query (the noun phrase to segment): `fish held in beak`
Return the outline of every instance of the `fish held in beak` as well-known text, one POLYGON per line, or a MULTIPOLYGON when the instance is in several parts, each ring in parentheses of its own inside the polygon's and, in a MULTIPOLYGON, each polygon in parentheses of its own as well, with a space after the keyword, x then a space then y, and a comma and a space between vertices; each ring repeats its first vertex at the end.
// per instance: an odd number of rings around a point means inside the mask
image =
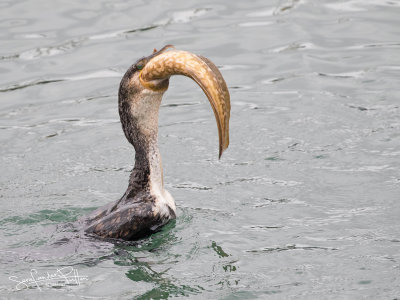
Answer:
POLYGON ((140 74, 140 82, 145 88, 156 91, 160 90, 160 85, 164 80, 168 80, 173 75, 183 75, 191 78, 202 88, 208 99, 214 112, 218 128, 219 140, 219 159, 223 152, 229 146, 229 130, 230 108, 230 95, 225 81, 217 67, 208 59, 204 57, 185 51, 173 50, 168 51, 160 51, 160 53, 155 53, 147 62, 140 74))

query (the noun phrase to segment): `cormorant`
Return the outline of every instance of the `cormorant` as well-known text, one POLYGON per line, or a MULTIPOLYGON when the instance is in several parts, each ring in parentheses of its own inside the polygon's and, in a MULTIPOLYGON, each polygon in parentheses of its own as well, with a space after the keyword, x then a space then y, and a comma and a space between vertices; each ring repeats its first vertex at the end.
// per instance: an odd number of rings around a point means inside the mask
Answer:
POLYGON ((174 200, 168 191, 164 190, 162 165, 158 145, 158 113, 164 92, 168 89, 169 79, 172 75, 183 75, 192 78, 203 90, 207 96, 214 112, 217 122, 219 137, 219 158, 229 143, 230 95, 224 79, 216 66, 207 58, 184 51, 175 50, 173 46, 167 45, 159 51, 154 50, 153 54, 140 59, 127 70, 121 81, 118 94, 119 100, 119 113, 123 131, 127 139, 135 149, 135 164, 130 176, 128 188, 121 199, 99 208, 84 218, 85 232, 103 238, 117 238, 127 240, 134 240, 153 232, 176 217, 176 208, 174 200))

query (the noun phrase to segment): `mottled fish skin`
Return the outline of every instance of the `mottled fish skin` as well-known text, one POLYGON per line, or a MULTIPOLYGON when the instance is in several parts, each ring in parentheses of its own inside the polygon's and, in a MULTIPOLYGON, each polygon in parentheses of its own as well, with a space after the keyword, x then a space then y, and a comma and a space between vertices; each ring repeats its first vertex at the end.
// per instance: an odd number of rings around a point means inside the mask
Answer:
POLYGON ((219 158, 223 152, 229 145, 229 130, 230 110, 231 108, 229 91, 222 75, 216 66, 207 58, 185 51, 171 50, 173 51, 164 52, 156 56, 148 62, 142 71, 140 78, 142 85, 150 89, 156 90, 158 87, 156 79, 168 78, 172 75, 183 75, 192 78, 203 90, 207 96, 214 112, 217 123, 219 136, 219 158))
POLYGON ((164 189, 161 158, 158 148, 158 112, 164 92, 168 89, 170 75, 185 75, 196 81, 206 94, 211 104, 217 121, 219 136, 219 156, 229 146, 229 131, 230 103, 229 92, 221 74, 215 65, 206 58, 184 51, 173 50, 165 52, 173 46, 167 45, 159 51, 140 59, 127 70, 121 81, 118 95, 119 111, 123 131, 127 139, 135 148, 135 166, 130 176, 128 187, 124 195, 118 200, 99 208, 79 221, 84 224, 86 233, 100 238, 113 239, 134 240, 152 233, 172 219, 176 218, 176 209, 174 200, 168 192, 164 189))

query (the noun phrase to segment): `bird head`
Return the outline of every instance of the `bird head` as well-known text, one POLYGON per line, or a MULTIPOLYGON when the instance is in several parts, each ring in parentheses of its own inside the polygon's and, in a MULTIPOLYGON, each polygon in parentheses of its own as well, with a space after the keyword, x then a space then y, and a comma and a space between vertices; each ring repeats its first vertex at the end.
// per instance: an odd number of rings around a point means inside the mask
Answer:
MULTIPOLYGON (((150 134, 158 125, 158 110, 161 103, 162 95, 168 88, 170 77, 174 75, 183 75, 191 78, 200 86, 206 95, 212 107, 217 123, 219 138, 219 158, 229 144, 230 95, 226 83, 218 69, 211 61, 204 57, 185 51, 175 50, 173 46, 167 45, 157 52, 155 49, 152 55, 140 59, 128 69, 121 82, 119 94, 120 111, 121 121, 123 121, 123 114, 127 109, 135 122, 140 124, 139 129, 150 134)), ((125 126, 124 131, 129 141, 125 126)))

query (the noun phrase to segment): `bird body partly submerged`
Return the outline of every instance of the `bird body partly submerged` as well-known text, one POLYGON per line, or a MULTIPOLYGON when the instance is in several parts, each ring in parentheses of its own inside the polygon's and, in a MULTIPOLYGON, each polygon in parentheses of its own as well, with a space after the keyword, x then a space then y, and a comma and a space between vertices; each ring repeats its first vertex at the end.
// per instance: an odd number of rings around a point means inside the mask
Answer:
POLYGON ((171 75, 179 74, 189 76, 197 82, 205 92, 212 106, 217 120, 220 144, 220 153, 229 146, 229 123, 230 105, 229 94, 224 80, 216 67, 208 59, 183 51, 164 51, 172 46, 167 46, 147 57, 142 58, 128 69, 121 81, 119 92, 119 111, 122 127, 127 139, 135 148, 135 165, 130 176, 128 187, 121 199, 99 208, 84 218, 85 232, 103 238, 118 238, 126 240, 134 240, 158 230, 170 220, 176 218, 176 211, 175 202, 169 192, 164 189, 162 164, 158 146, 158 114, 163 94, 168 89, 169 79, 171 75))

